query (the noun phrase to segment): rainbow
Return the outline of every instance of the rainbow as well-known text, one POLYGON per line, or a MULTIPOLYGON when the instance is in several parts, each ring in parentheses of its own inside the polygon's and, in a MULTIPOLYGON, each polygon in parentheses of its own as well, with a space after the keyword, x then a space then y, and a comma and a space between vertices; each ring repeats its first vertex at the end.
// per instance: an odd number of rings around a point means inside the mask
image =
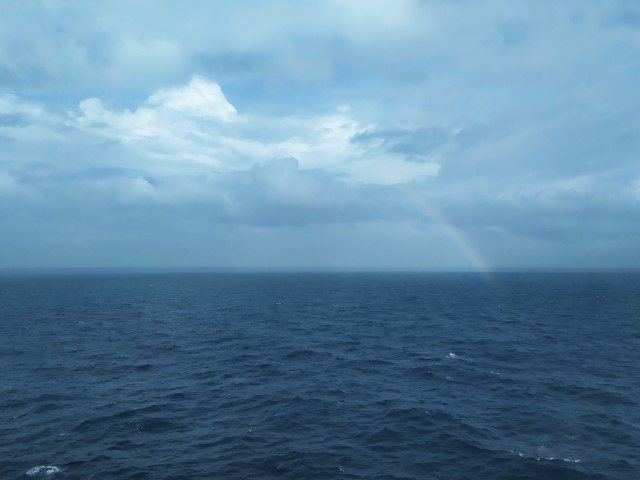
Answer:
POLYGON ((418 195, 414 192, 407 190, 410 198, 424 209, 427 214, 445 233, 456 246, 464 255, 475 269, 482 274, 487 280, 491 280, 492 272, 488 263, 474 246, 463 232, 452 224, 438 207, 426 198, 418 195))

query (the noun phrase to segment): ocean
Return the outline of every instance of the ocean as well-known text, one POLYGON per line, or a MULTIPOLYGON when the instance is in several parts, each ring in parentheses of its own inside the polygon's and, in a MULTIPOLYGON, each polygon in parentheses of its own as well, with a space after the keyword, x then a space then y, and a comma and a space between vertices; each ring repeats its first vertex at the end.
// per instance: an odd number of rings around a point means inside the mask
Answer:
POLYGON ((495 273, 491 278, 471 273, 107 273, 75 274, 4 274, 0 276, 0 479, 415 479, 640 479, 640 273, 495 273))

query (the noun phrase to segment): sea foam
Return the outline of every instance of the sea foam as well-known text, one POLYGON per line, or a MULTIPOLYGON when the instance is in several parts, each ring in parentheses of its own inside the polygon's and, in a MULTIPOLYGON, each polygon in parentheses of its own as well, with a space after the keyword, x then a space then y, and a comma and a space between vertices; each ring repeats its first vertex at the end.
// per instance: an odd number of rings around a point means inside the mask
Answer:
POLYGON ((62 470, 57 466, 45 465, 40 465, 31 468, 26 471, 26 476, 32 476, 45 475, 47 476, 57 474, 62 470))

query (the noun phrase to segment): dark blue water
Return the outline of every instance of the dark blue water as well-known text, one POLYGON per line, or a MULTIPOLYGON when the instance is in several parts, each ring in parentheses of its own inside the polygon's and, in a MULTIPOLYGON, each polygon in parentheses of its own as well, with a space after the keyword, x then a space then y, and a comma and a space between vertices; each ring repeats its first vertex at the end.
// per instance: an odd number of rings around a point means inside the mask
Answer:
POLYGON ((487 282, 482 276, 469 274, 253 274, 5 275, 0 278, 0 478, 101 479, 335 479, 640 479, 640 274, 508 274, 504 273, 487 282))

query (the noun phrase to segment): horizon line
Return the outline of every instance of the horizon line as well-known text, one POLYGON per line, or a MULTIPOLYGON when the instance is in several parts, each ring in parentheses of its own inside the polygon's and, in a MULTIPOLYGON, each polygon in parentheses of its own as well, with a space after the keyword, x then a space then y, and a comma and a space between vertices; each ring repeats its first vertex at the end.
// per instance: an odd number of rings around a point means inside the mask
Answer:
MULTIPOLYGON (((0 274, 32 274, 117 273, 257 273, 412 273, 416 274, 457 273, 464 273, 484 275, 483 271, 467 267, 415 268, 399 267, 383 267, 351 266, 335 267, 304 266, 296 267, 289 266, 283 267, 239 267, 217 266, 196 267, 188 266, 168 267, 164 266, 144 267, 136 266, 126 267, 5 267, 0 266, 0 274)), ((491 274, 502 273, 640 273, 640 267, 524 267, 495 267, 491 269, 491 274)))

